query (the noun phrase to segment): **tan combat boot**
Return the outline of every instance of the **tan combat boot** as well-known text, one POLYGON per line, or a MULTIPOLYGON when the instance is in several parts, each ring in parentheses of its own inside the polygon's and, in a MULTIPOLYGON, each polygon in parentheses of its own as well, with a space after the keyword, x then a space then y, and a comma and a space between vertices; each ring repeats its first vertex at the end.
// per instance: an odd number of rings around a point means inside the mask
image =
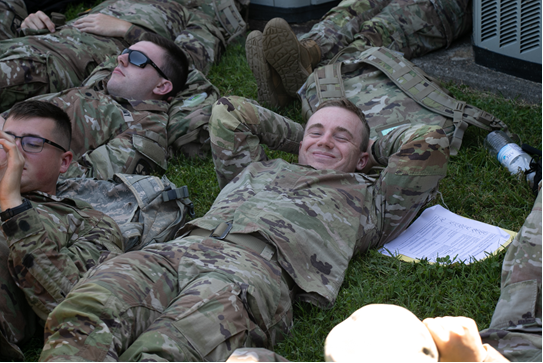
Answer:
POLYGON ((315 66, 320 62, 321 56, 321 52, 320 48, 314 40, 304 40, 300 42, 286 21, 281 18, 274 18, 267 23, 263 33, 263 47, 265 59, 277 72, 281 78, 284 87, 288 95, 295 97, 298 90, 305 82, 307 78, 315 66))
POLYGON ((262 103, 266 103, 270 106, 275 107, 281 107, 285 106, 293 100, 286 92, 279 75, 270 65, 265 59, 262 44, 263 37, 262 32, 255 30, 248 35, 246 41, 246 58, 250 68, 256 80, 258 88, 258 101, 262 103))

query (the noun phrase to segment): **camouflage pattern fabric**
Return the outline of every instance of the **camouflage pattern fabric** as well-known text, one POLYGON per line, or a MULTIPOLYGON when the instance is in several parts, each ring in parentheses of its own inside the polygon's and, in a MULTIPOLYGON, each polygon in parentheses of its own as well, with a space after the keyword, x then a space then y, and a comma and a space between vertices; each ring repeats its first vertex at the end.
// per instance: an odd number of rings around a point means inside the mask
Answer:
POLYGON ((185 229, 192 225, 207 229, 214 229, 219 221, 233 221, 232 233, 259 233, 278 247, 279 263, 305 293, 301 298, 324 307, 330 307, 334 302, 349 261, 354 253, 381 246, 403 231, 426 201, 432 198, 437 189, 438 181, 445 176, 448 158, 448 141, 442 129, 434 126, 400 127, 375 143, 375 156, 381 165, 388 166, 376 181, 371 181, 365 174, 340 172, 329 170, 315 170, 310 167, 288 163, 282 160, 267 161, 261 142, 270 148, 293 152, 298 149, 302 134, 300 125, 241 98, 220 98, 213 110, 210 126, 212 153, 220 185, 224 187, 208 213, 203 217, 186 224, 185 229))
POLYGON ((176 42, 186 53, 193 66, 207 72, 219 55, 220 50, 224 48, 224 40, 218 28, 214 26, 214 20, 201 12, 190 10, 174 0, 107 0, 92 9, 90 13, 101 13, 123 19, 134 24, 122 38, 105 37, 79 31, 71 25, 76 19, 59 28, 54 34, 43 30, 38 31, 26 30, 27 36, 0 42, 0 70, 0 111, 4 111, 18 101, 40 94, 57 92, 80 85, 96 66, 105 61, 107 56, 119 54, 123 49, 138 41, 144 32, 150 30, 176 42))
POLYGON ((232 182, 225 186, 208 213, 203 217, 189 223, 177 233, 180 238, 168 243, 152 245, 141 251, 131 252, 107 261, 92 271, 50 315, 46 324, 46 342, 40 360, 225 360, 237 347, 252 346, 270 348, 291 325, 292 317, 289 289, 280 272, 283 268, 304 292, 297 297, 328 307, 334 302, 352 253, 383 245, 403 230, 426 201, 434 195, 439 180, 445 175, 448 158, 448 141, 442 130, 434 126, 399 128, 376 143, 375 156, 387 168, 374 183, 363 174, 337 172, 290 164, 282 160, 255 162, 244 155, 254 155, 259 160, 264 158, 258 135, 248 136, 252 132, 264 132, 262 141, 276 138, 278 147, 293 151, 288 139, 300 139, 301 126, 270 112, 264 114, 254 103, 240 98, 220 98, 214 106, 210 123, 211 142, 216 166, 232 182), (257 233, 277 248, 277 260, 268 261, 248 249, 227 242, 204 237, 186 236, 195 226, 210 230, 225 221, 232 221, 234 234, 257 233), (272 137, 266 130, 287 133, 272 137), (256 119, 245 119, 246 114, 256 119), (261 120, 260 115, 270 116, 261 120))
MULTIPOLYGON (((420 124, 438 125, 444 129, 447 134, 452 136, 455 129, 452 120, 418 104, 415 100, 404 92, 385 74, 371 65, 361 63, 356 57, 345 62, 344 68, 358 66, 356 70, 337 76, 342 77, 345 96, 363 112, 370 127, 370 138, 375 139, 383 136, 393 128, 403 124, 422 123, 420 124)), ((306 82, 298 92, 302 100, 303 108, 303 117, 307 120, 325 96, 324 92, 334 86, 339 93, 339 85, 327 84, 321 85, 320 101, 315 81, 316 75, 320 79, 327 78, 326 69, 322 67, 315 69, 315 74, 311 74, 306 82)))
POLYGON ((286 332, 292 321, 291 305, 286 284, 281 281, 281 270, 275 261, 267 261, 252 251, 212 238, 189 236, 166 243, 151 245, 140 251, 130 252, 107 261, 89 273, 48 318, 45 329, 46 342, 39 360, 96 361, 224 361, 238 346, 262 346, 271 347, 277 338, 286 332))
MULTIPOLYGON (((112 219, 100 212, 93 210, 88 204, 75 200, 63 199, 40 192, 33 192, 23 196, 32 201, 33 208, 17 215, 2 224, 3 234, 0 239, 3 253, 8 246, 10 254, 6 258, 0 273, 0 285, 5 290, 0 296, 0 309, 1 313, 0 330, 3 336, 0 340, 8 343, 12 346, 11 357, 16 359, 17 345, 32 335, 36 316, 44 321, 57 304, 62 301, 73 287, 86 272, 109 254, 115 255, 124 252, 119 228, 112 219), (22 297, 21 291, 26 298, 22 297)), ((7 352, 2 349, 2 355, 7 352)))
POLYGON ((0 0, 0 41, 13 38, 17 36, 17 30, 20 26, 21 22, 28 16, 26 6, 23 0, 0 0))
POLYGON ((452 41, 468 31, 472 27, 471 0, 343 0, 339 5, 333 8, 307 33, 300 37, 300 40, 307 39, 315 40, 323 52, 321 62, 332 59, 336 54, 346 47, 353 47, 361 51, 366 46, 384 46, 403 53, 407 59, 421 56, 433 50, 450 45, 452 41))
MULTIPOLYGON (((206 77, 202 72, 192 69, 188 75, 185 89, 180 92, 169 102, 167 130, 168 156, 183 154, 190 157, 198 156, 207 157, 209 149, 209 139, 208 124, 211 113, 211 107, 218 98, 220 92, 206 77)), ((92 86, 99 81, 107 79, 117 64, 116 57, 110 57, 107 61, 98 66, 83 83, 84 86, 92 86)))
POLYGON ((107 80, 98 80, 93 86, 77 87, 59 93, 39 96, 33 99, 51 102, 66 111, 72 122, 72 132, 71 151, 75 154, 72 164, 63 177, 92 177, 106 180, 112 178, 115 173, 138 174, 148 175, 154 172, 164 172, 167 166, 167 152, 166 129, 168 121, 167 115, 168 103, 161 100, 132 100, 108 95, 106 88, 107 80))
POLYGON ((23 344, 34 335, 36 328, 37 317, 26 300, 24 293, 16 284, 8 269, 7 263, 9 256, 9 248, 3 235, 0 235, 0 258, 3 263, 0 268, 0 288, 2 292, 0 295, 0 358, 4 361, 16 360, 19 361, 24 360, 24 355, 19 346, 23 344))
POLYGON ((198 156, 202 158, 208 156, 209 146, 209 136, 208 125, 212 106, 217 100, 219 96, 219 90, 207 79, 203 73, 197 70, 194 70, 189 73, 187 81, 187 87, 182 91, 170 102, 170 106, 168 110, 168 124, 167 129, 169 153, 171 155, 182 154, 189 157, 198 156))
POLYGON ((511 361, 542 361, 542 323, 541 281, 542 275, 541 265, 542 241, 542 196, 540 190, 532 210, 521 229, 509 247, 505 257, 502 269, 501 294, 489 328, 480 332, 483 342, 489 344, 511 361))

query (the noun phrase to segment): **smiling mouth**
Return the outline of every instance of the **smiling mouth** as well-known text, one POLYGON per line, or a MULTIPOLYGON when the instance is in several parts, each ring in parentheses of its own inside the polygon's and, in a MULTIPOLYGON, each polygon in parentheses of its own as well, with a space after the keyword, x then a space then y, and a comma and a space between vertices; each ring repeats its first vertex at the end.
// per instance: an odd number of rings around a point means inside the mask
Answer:
POLYGON ((329 153, 323 152, 313 152, 313 156, 319 158, 325 158, 330 159, 335 158, 335 156, 329 153))

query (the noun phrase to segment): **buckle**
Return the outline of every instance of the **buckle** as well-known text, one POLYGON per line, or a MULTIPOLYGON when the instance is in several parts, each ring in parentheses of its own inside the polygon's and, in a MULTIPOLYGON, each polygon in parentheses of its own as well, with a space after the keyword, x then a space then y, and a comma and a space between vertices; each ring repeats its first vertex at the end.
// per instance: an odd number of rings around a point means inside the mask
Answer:
POLYGON ((210 237, 220 240, 224 240, 229 233, 233 227, 232 223, 230 222, 222 222, 215 228, 211 231, 210 237))

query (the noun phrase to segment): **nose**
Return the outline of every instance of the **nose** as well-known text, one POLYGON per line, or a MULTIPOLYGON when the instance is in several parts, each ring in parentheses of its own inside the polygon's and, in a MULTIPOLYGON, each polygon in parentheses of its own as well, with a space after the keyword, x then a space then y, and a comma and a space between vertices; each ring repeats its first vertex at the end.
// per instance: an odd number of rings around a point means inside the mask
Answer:
POLYGON ((318 142, 318 146, 323 146, 327 148, 332 149, 334 146, 333 140, 333 136, 332 135, 328 133, 324 133, 319 139, 318 142))
POLYGON ((117 59, 118 59, 118 64, 120 64, 124 66, 125 67, 127 67, 128 63, 129 63, 128 58, 129 55, 127 54, 123 54, 119 55, 117 59))

